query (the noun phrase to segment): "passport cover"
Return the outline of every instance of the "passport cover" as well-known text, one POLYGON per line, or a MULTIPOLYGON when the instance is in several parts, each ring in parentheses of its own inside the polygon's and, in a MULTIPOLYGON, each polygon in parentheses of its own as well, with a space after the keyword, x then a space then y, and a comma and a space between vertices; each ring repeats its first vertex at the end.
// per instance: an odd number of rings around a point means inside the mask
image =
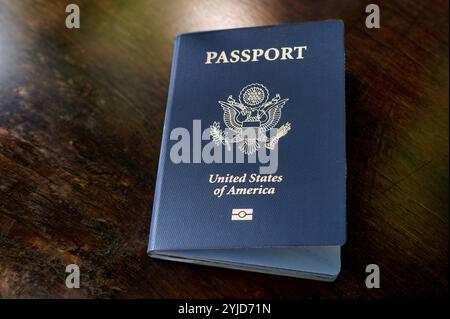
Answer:
POLYGON ((346 241, 345 73, 344 58, 344 25, 339 19, 295 24, 190 33, 178 35, 175 39, 170 85, 164 125, 148 247, 148 253, 152 257, 315 279, 334 280, 340 268, 340 248, 346 241), (243 163, 225 162, 222 157, 230 149, 244 158, 243 163), (270 162, 262 163, 255 154, 273 151, 277 156, 270 162), (203 154, 212 152, 211 144, 217 152, 221 149, 222 160, 213 161, 203 154), (180 148, 181 138, 189 142, 189 154, 179 155, 186 148, 180 148), (248 160, 253 156, 257 157, 256 163, 248 160))

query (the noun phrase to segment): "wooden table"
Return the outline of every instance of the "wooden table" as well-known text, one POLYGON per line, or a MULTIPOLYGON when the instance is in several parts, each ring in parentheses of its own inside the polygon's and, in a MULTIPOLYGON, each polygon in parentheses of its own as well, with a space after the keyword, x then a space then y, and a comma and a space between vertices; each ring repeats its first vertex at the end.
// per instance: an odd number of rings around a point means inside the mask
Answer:
POLYGON ((448 104, 448 1, 376 1, 381 10, 381 29, 366 29, 365 1, 170 1, 118 0, 74 1, 0 0, 0 298, 24 297, 215 298, 373 298, 396 297, 448 297, 448 104), (346 64, 348 128, 348 241, 343 250, 342 272, 334 284, 154 260, 146 256, 146 250, 174 36, 181 32, 317 20, 340 17, 346 24, 346 64), (81 29, 65 29, 65 6, 73 1, 81 7, 81 29), (81 271, 81 289, 68 289, 65 285, 65 266, 71 263, 79 264, 81 271), (367 289, 365 267, 372 262, 380 266, 381 289, 367 289))

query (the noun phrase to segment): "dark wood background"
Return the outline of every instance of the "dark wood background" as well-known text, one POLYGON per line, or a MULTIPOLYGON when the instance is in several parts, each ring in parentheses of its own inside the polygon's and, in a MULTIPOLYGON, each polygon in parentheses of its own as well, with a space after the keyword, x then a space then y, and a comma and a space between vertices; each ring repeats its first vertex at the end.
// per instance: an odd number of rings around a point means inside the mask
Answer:
POLYGON ((0 0, 0 298, 37 297, 199 298, 214 297, 255 298, 373 298, 396 297, 448 297, 448 83, 448 1, 376 1, 381 7, 381 29, 366 29, 365 24, 367 1, 164 1, 118 0, 74 1, 0 0), (154 260, 147 257, 146 250, 174 36, 182 32, 316 20, 341 17, 346 24, 346 86, 348 122, 348 241, 343 250, 342 272, 334 284, 154 260), (65 6, 71 2, 79 4, 81 9, 81 30, 65 29, 65 6), (75 262, 81 267, 81 289, 67 289, 65 285, 65 266, 75 262), (381 289, 365 288, 365 266, 373 262, 381 268, 381 289))

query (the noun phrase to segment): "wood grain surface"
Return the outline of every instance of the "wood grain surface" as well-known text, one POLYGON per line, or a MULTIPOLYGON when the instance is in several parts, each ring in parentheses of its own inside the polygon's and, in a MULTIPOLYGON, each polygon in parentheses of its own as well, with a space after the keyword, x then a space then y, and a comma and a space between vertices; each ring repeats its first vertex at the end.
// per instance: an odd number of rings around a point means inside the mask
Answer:
POLYGON ((365 1, 185 1, 103 0, 87 1, 0 0, 0 297, 7 298, 217 298, 349 298, 448 297, 448 104, 448 1, 376 1, 381 10, 381 29, 365 28, 365 1), (348 241, 343 249, 342 272, 334 284, 154 260, 145 255, 169 78, 173 38, 182 32, 318 20, 341 17, 346 25, 346 95, 348 142, 348 241), (65 29, 65 6, 71 2, 79 4, 81 9, 81 29, 65 29), (67 289, 65 285, 65 266, 72 262, 81 267, 81 289, 67 289), (372 262, 380 266, 381 289, 367 289, 365 267, 372 262))

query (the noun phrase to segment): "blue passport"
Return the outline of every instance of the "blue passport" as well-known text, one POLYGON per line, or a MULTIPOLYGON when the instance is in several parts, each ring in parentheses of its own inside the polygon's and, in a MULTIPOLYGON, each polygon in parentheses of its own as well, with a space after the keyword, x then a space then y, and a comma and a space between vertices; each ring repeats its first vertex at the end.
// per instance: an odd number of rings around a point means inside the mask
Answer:
POLYGON ((333 281, 340 271, 340 250, 346 239, 346 175, 344 27, 339 19, 295 24, 180 34, 175 39, 170 85, 164 125, 148 247, 149 256, 156 258, 311 279, 333 281))

